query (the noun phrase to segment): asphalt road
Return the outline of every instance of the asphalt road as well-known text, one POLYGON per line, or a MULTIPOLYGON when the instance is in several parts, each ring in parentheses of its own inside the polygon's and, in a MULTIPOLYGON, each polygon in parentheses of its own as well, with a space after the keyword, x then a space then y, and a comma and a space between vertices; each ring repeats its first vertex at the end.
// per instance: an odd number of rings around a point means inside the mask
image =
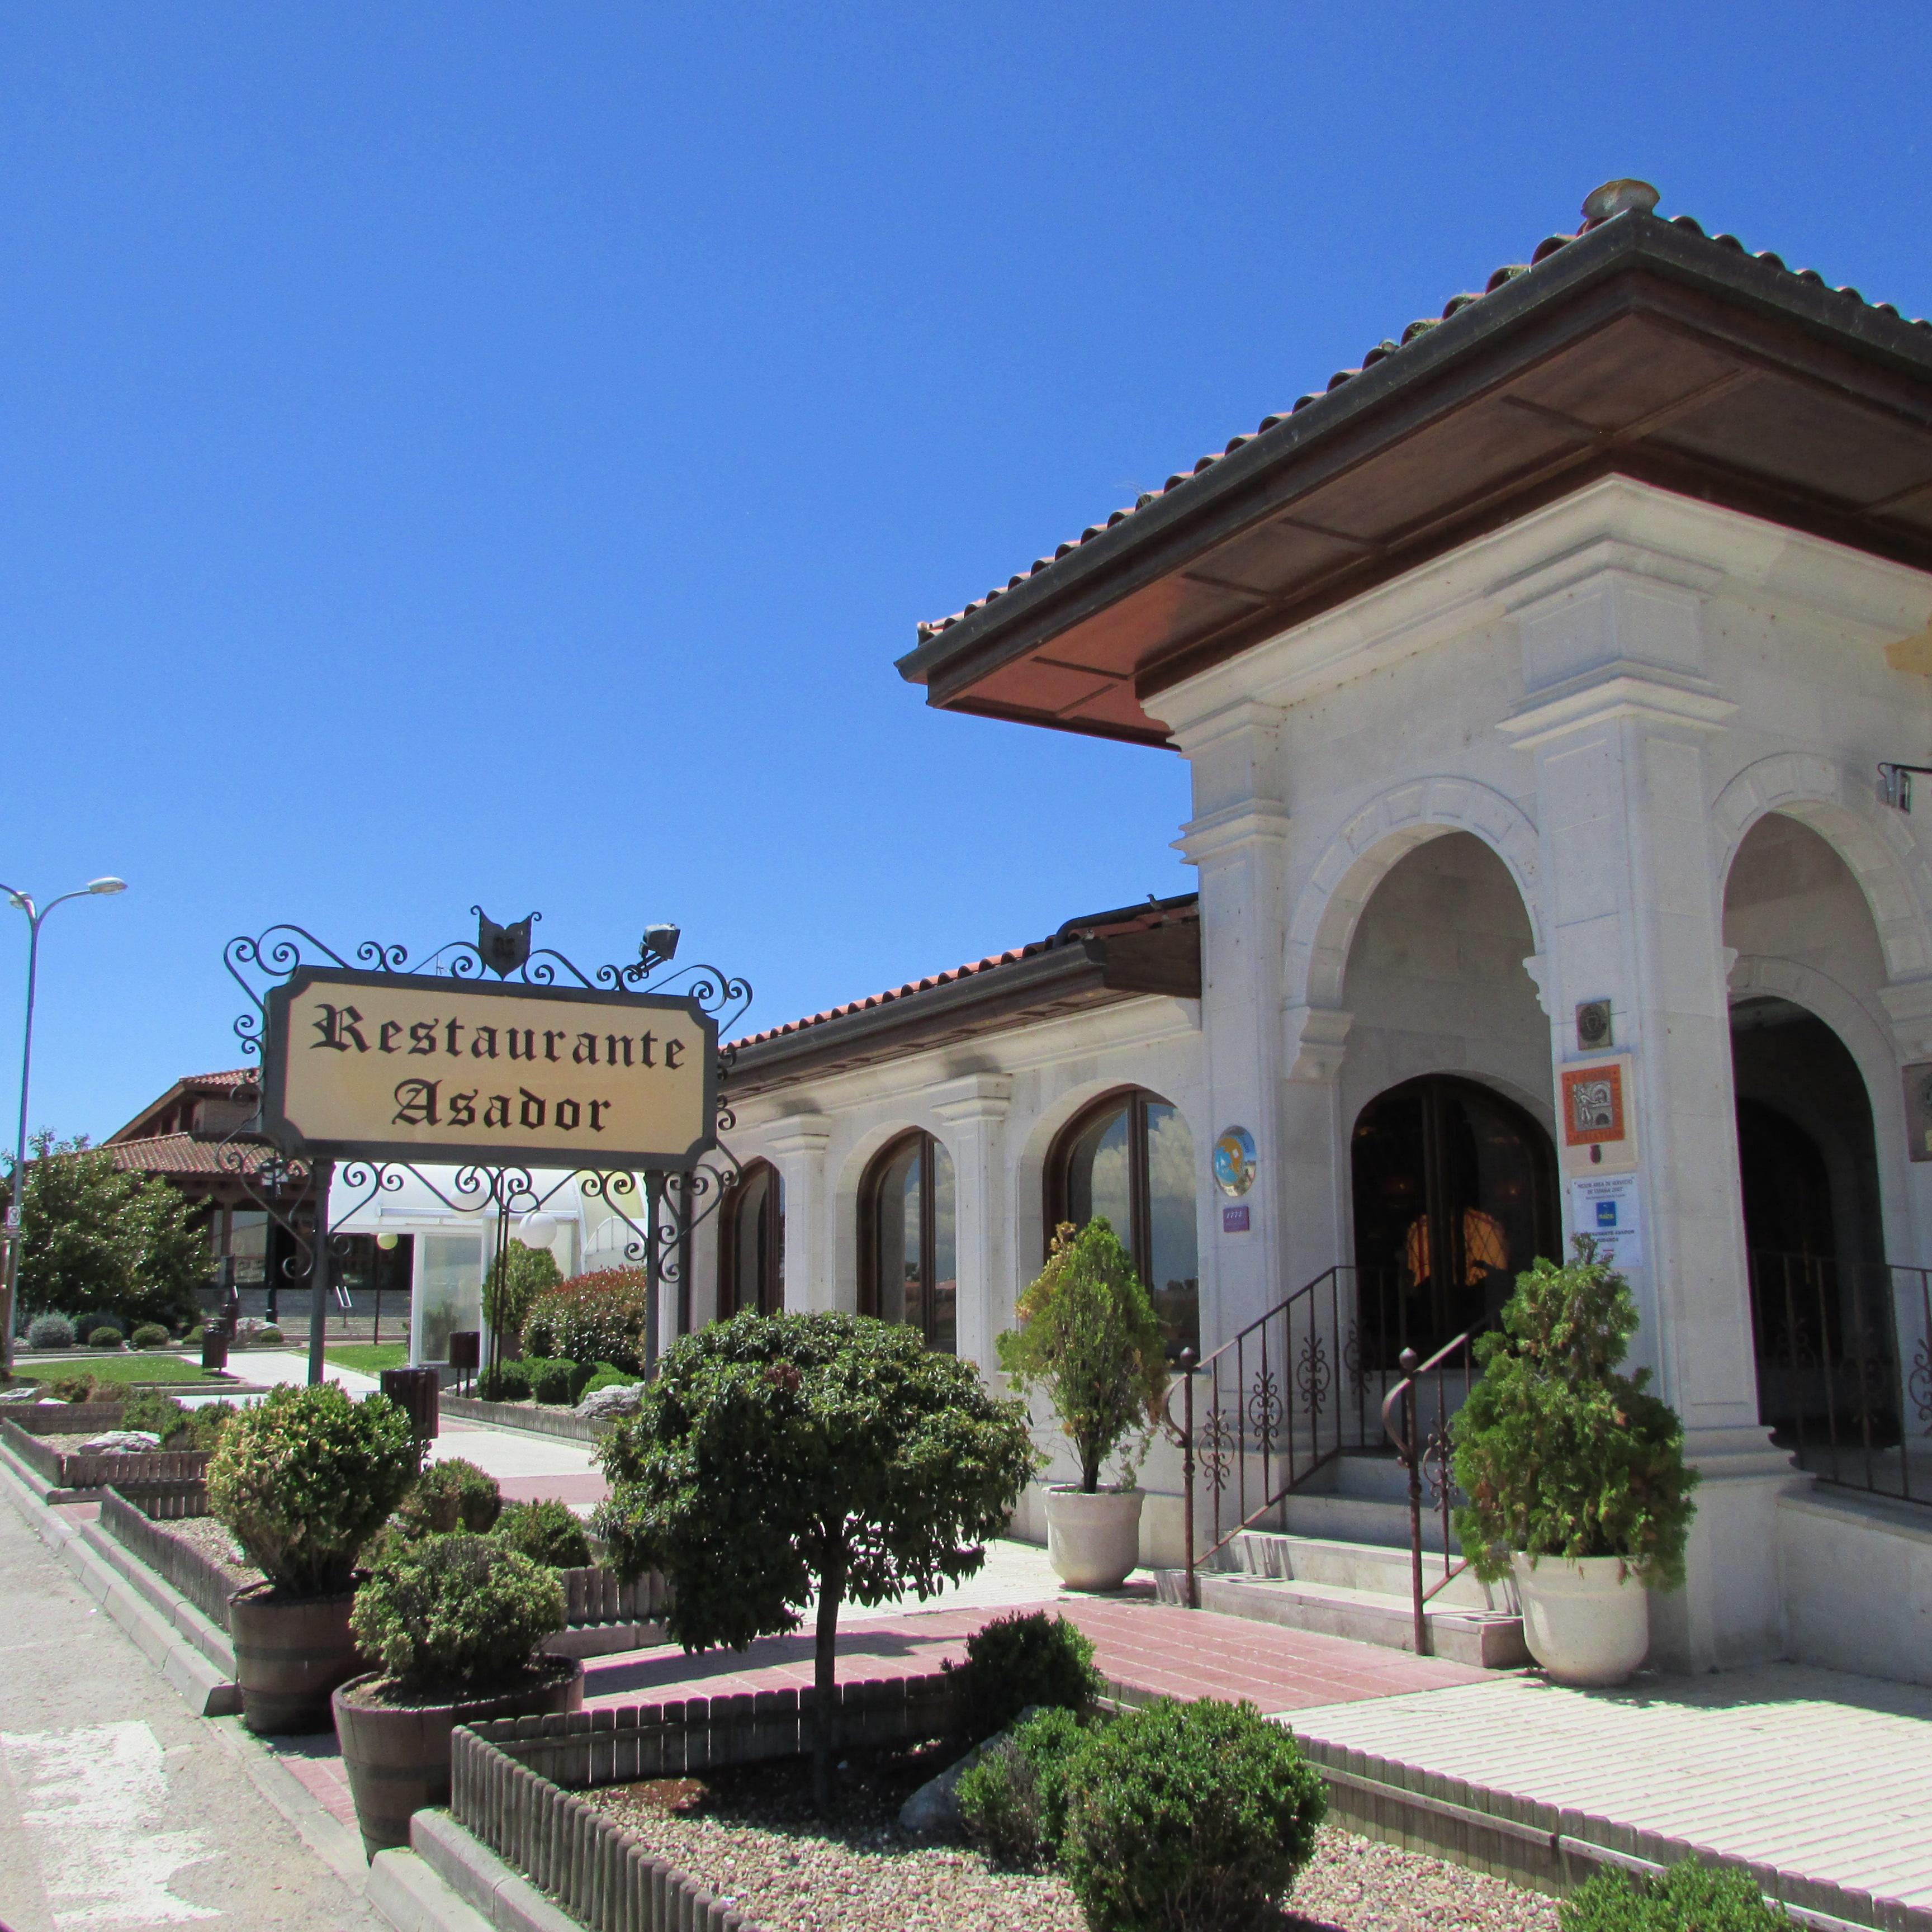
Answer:
POLYGON ((92 1604, 8 1502, 0 1499, 0 1924, 8 1932, 147 1932, 147 1928, 198 1924, 213 1932, 297 1927, 326 1932, 380 1932, 381 1924, 258 1791, 236 1748, 196 1716, 110 1619, 92 1604))

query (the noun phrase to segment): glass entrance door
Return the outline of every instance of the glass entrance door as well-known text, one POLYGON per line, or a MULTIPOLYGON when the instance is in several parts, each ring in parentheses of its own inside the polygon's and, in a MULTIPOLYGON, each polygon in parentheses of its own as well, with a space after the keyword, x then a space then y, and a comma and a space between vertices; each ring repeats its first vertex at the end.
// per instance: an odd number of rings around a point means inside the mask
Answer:
POLYGON ((1434 1075, 1407 1082, 1378 1096, 1358 1119, 1352 1145, 1359 1340, 1365 1366, 1393 1370, 1406 1346, 1426 1358, 1461 1332, 1492 1326, 1516 1275, 1539 1255, 1554 1256, 1561 1245, 1554 1151, 1544 1130, 1524 1110, 1473 1082, 1434 1075))

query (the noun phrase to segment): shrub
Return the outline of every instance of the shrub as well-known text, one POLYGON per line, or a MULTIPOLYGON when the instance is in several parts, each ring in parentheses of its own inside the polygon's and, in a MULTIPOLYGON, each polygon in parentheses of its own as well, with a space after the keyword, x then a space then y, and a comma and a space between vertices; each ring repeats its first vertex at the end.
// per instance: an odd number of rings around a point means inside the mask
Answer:
POLYGON ((207 1473, 210 1509, 232 1531, 247 1556, 278 1588, 299 1596, 337 1594, 350 1587, 356 1552, 406 1493, 418 1474, 420 1454, 404 1410, 380 1395, 353 1403, 336 1384, 281 1387, 235 1418, 226 1430, 207 1473))
POLYGON ((1579 1236, 1574 1262, 1564 1267, 1544 1258, 1521 1274, 1501 1317, 1502 1328, 1474 1344, 1481 1375, 1452 1423, 1454 1480, 1470 1501, 1455 1513, 1456 1533, 1478 1576, 1492 1582, 1510 1573, 1512 1552, 1562 1558, 1619 1556, 1646 1588, 1666 1590, 1681 1586, 1696 1474, 1684 1464, 1682 1424, 1668 1406, 1646 1391, 1648 1370, 1628 1376, 1616 1372, 1640 1318, 1624 1280, 1594 1258, 1594 1242, 1579 1236))
POLYGON ((129 1394, 124 1405, 120 1426, 124 1429, 146 1430, 158 1436, 164 1448, 178 1450, 211 1450, 218 1447, 226 1426, 239 1412, 235 1405, 226 1402, 205 1404, 191 1408, 158 1390, 140 1390, 129 1394))
POLYGON ((405 1540, 416 1540, 431 1534, 462 1531, 476 1534, 487 1534, 496 1525, 503 1506, 497 1482, 478 1466, 460 1457, 434 1462, 424 1468, 395 1512, 395 1524, 405 1540))
POLYGON ((172 1338, 168 1330, 160 1324, 149 1323, 137 1326, 129 1339, 130 1345, 134 1348, 143 1350, 168 1346, 172 1338))
POLYGON ((565 1598, 560 1577, 492 1538, 457 1534, 393 1546, 384 1554, 356 1596, 351 1624, 358 1648, 369 1660, 413 1691, 482 1688, 514 1676, 530 1662, 536 1644, 565 1628, 565 1598))
POLYGON ((602 1270, 573 1278, 536 1299, 524 1324, 521 1346, 524 1356, 566 1359, 580 1363, 609 1364, 630 1373, 641 1373, 648 1306, 648 1271, 640 1267, 602 1270))
POLYGON ((1561 1932, 1789 1932, 1790 1922, 1784 1910, 1766 1900, 1748 1873, 1734 1869, 1716 1869, 1688 1858, 1676 1863, 1654 1880, 1636 1882, 1622 1871, 1604 1871, 1590 1879, 1558 1907, 1561 1932))
POLYGON ((104 1324, 92 1330, 88 1336, 88 1345, 93 1348, 118 1350, 122 1346, 124 1338, 120 1330, 109 1325, 104 1324))
POLYGON ((1132 1486, 1158 1414, 1167 1378, 1163 1336, 1146 1288, 1132 1262, 1104 1217, 1096 1217, 1076 1234, 1067 1223, 1056 1231, 1046 1268, 1020 1298, 1017 1310, 1022 1326, 997 1338, 1000 1364, 1022 1391, 1044 1388, 1080 1462, 1082 1490, 1095 1492, 1102 1464, 1119 1449, 1122 1487, 1132 1486))
POLYGON ((494 1533, 497 1540, 542 1566, 557 1569, 587 1567, 592 1562, 591 1550, 582 1523, 566 1504, 554 1499, 530 1502, 512 1502, 504 1508, 494 1533))
POLYGON ((637 1386, 641 1380, 641 1377, 628 1373, 607 1363, 598 1363, 596 1370, 579 1392, 578 1399, 580 1402, 589 1396, 607 1388, 637 1386))
POLYGON ((1072 1761, 1090 1736, 1078 1717, 1066 1708, 1042 1710, 988 1747, 982 1756, 961 1776, 956 1788, 957 1802, 969 1836, 999 1862, 1026 1867, 1036 1867, 1057 1858, 1064 1834, 1069 1774, 1072 1761))
POLYGON ((266 1324, 254 1332, 250 1338, 251 1346, 268 1347, 283 1346, 284 1340, 284 1332, 277 1324, 266 1324))
POLYGON ((482 1371, 478 1379, 478 1394, 483 1400, 517 1401, 529 1399, 531 1394, 531 1380, 526 1365, 520 1360, 504 1361, 482 1371))
POLYGON ((94 1399, 98 1384, 92 1374, 83 1372, 57 1378, 43 1385, 47 1394, 60 1400, 74 1404, 86 1402, 94 1399))
POLYGON ((955 1722, 966 1741, 975 1743, 1009 1728, 1022 1711, 1033 1706, 1082 1712, 1105 1690, 1104 1679, 1093 1664, 1094 1646, 1065 1616, 1034 1611, 1011 1613, 986 1623, 967 1640, 967 1667, 956 1682, 955 1722))
POLYGON ((538 1296, 560 1286, 563 1278, 554 1257, 548 1250, 528 1247, 514 1238, 493 1262, 482 1289, 482 1311, 486 1325, 502 1340, 514 1346, 518 1341, 531 1309, 538 1296))
MULTIPOLYGON (((112 1330, 116 1344, 126 1337, 129 1325, 117 1312, 108 1309, 98 1309, 74 1315, 72 1318, 76 1336, 86 1337, 90 1346, 94 1346, 94 1337, 103 1328, 112 1330)), ((114 1344, 103 1343, 104 1347, 114 1344)))
POLYGON ((532 1394, 538 1403, 573 1406, 579 1398, 580 1391, 592 1375, 591 1366, 568 1359, 548 1360, 526 1358, 525 1365, 530 1373, 532 1394))
POLYGON ((1095 1732, 1069 1762, 1063 1866, 1094 1932, 1178 1932, 1195 1927, 1238 1928, 1264 1924, 1310 1855, 1326 1803, 1322 1780, 1286 1728, 1264 1720, 1252 1705, 1205 1700, 1185 1706, 1164 1700, 1126 1714, 1095 1732))
POLYGON ((70 1348, 76 1340, 74 1324, 64 1316, 48 1312, 34 1316, 27 1330, 28 1348, 36 1350, 70 1348))

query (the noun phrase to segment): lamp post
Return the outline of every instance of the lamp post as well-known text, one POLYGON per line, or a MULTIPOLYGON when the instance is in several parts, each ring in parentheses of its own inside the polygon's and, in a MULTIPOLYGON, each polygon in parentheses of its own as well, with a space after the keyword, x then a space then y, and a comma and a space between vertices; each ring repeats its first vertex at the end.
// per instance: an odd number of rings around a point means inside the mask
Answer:
POLYGON ((29 1105, 29 1088, 39 940, 42 926, 55 907, 80 897, 112 896, 127 890, 124 880, 108 875, 91 881, 84 888, 58 896, 38 908, 26 892, 0 883, 0 890, 29 919, 30 934, 16 1155, 6 1222, 7 1251, 3 1288, 0 1286, 0 1371, 10 1379, 14 1355, 14 1334, 20 1248, 29 1105))

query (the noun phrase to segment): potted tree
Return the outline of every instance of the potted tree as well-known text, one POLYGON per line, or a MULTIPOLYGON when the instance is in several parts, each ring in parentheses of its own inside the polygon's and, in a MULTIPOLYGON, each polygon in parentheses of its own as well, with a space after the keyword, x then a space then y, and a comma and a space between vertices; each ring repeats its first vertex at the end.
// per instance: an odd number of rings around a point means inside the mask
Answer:
POLYGON ((227 1425, 207 1476, 210 1510, 227 1526, 266 1581, 237 1594, 230 1604, 230 1624, 245 1725, 258 1732, 289 1733, 328 1729, 330 1693, 358 1667, 349 1622, 358 1553, 416 1479, 421 1455, 406 1412, 380 1395, 355 1403, 336 1384, 279 1388, 227 1425))
POLYGON ((1478 1576, 1490 1582, 1514 1574, 1524 1611, 1525 1641, 1552 1680, 1582 1686, 1622 1683, 1642 1664, 1648 1646, 1648 1591, 1680 1588, 1696 1474, 1684 1463, 1682 1425, 1673 1410, 1646 1389, 1650 1372, 1618 1372, 1640 1318, 1625 1280, 1595 1257, 1594 1242, 1580 1236, 1569 1266, 1543 1258, 1522 1275, 1502 1313, 1502 1328, 1474 1345, 1482 1374, 1452 1424, 1454 1479, 1469 1501, 1456 1513, 1456 1532, 1478 1576))
POLYGON ((407 1843, 410 1816, 416 1809, 448 1803, 450 1790, 450 1737, 454 1727, 496 1718, 564 1713, 582 1708, 582 1664, 537 1653, 538 1645, 566 1628, 565 1591, 558 1574, 488 1536, 456 1532, 395 1544, 385 1551, 356 1597, 352 1622, 357 1645, 378 1669, 346 1682, 333 1694, 334 1722, 363 1840, 368 1854, 407 1843))
POLYGON ((1104 1217, 1096 1217, 1076 1234, 1070 1223, 1056 1231, 1045 1268, 1018 1300, 1022 1328, 998 1337, 1000 1363, 1022 1390, 1045 1390, 1081 1466, 1078 1484, 1049 1486, 1046 1497, 1049 1561, 1069 1587, 1085 1590, 1118 1589, 1138 1562, 1138 1526, 1144 1497, 1136 1483, 1168 1377, 1162 1335, 1148 1292, 1129 1255, 1104 1217), (1117 1483, 1103 1486, 1100 1480, 1104 1465, 1118 1454, 1117 1483))

